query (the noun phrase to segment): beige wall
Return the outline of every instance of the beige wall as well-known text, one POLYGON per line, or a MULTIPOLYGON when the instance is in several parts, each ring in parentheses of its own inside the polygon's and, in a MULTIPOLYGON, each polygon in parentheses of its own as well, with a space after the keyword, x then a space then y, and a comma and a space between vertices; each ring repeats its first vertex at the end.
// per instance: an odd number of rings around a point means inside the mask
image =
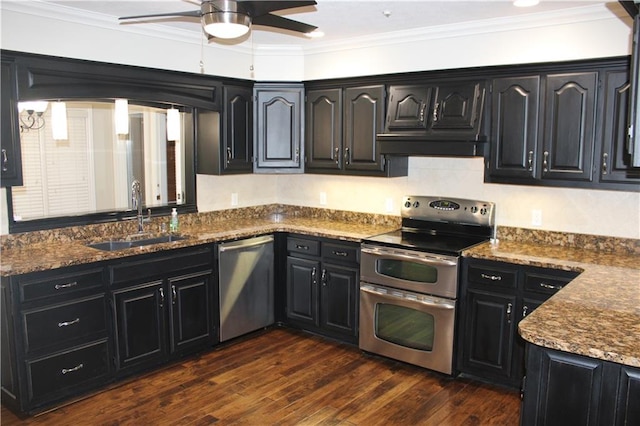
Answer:
MULTIPOLYGON (((198 64, 202 56, 207 74, 261 80, 301 80, 398 72, 617 56, 630 54, 630 19, 622 15, 615 2, 588 9, 579 16, 550 19, 543 17, 517 22, 496 22, 459 29, 447 28, 435 32, 405 34, 386 40, 351 40, 354 43, 311 48, 304 51, 290 47, 275 48, 240 46, 201 45, 200 39, 179 31, 159 36, 151 36, 149 31, 139 26, 118 27, 108 21, 90 27, 51 11, 43 16, 24 1, 10 7, 1 1, 0 47, 5 49, 200 73, 198 64)), ((198 207, 200 211, 212 211, 231 207, 231 194, 237 194, 239 207, 277 202, 320 207, 320 191, 328 194, 326 207, 345 210, 398 214, 401 197, 406 194, 437 195, 482 199, 497 202, 497 225, 531 227, 531 209, 541 210, 543 219, 541 229, 635 238, 640 238, 640 194, 634 192, 524 187, 483 183, 482 159, 415 158, 410 159, 408 177, 388 179, 315 175, 253 175, 220 177, 199 175, 197 179, 198 207), (387 211, 387 199, 391 199, 391 212, 387 211)), ((0 193, 0 233, 7 234, 6 202, 3 189, 0 193)))

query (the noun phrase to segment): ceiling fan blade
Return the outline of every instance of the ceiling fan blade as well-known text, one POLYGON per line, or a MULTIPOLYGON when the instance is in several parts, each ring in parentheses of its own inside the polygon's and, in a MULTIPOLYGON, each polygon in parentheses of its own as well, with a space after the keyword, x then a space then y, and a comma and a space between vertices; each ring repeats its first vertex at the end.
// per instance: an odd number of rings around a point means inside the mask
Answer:
POLYGON ((118 18, 120 20, 132 20, 148 18, 171 17, 188 17, 201 18, 201 13, 200 9, 195 11, 191 11, 168 13, 156 14, 142 15, 122 17, 118 18))
POLYGON ((255 25, 260 25, 284 29, 302 33, 310 33, 318 27, 271 14, 266 14, 252 18, 252 23, 255 25))
POLYGON ((313 6, 318 3, 315 1, 278 1, 244 0, 237 0, 238 4, 247 11, 250 16, 255 17, 265 15, 271 12, 276 11, 300 7, 313 6))

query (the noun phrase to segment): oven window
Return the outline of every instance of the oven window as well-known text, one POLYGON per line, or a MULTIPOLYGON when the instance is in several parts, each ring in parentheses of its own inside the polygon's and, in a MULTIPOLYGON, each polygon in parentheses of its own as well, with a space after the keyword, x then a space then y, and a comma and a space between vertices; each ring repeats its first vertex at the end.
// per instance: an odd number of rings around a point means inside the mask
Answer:
POLYGON ((431 314, 413 309, 391 304, 377 303, 375 313, 375 334, 380 339, 406 347, 424 351, 432 351, 434 335, 434 318, 431 314))
POLYGON ((438 278, 438 269, 433 266, 405 260, 389 259, 377 259, 377 272, 382 275, 408 281, 411 281, 425 283, 436 283, 438 278))

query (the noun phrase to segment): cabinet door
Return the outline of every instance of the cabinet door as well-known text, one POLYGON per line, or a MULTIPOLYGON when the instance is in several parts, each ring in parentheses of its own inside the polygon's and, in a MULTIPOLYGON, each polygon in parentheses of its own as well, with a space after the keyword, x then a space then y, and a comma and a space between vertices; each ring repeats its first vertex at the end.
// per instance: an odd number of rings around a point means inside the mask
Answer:
POLYGON ((542 151, 542 158, 537 161, 542 168, 541 175, 542 179, 554 179, 576 181, 592 181, 592 165, 595 135, 595 127, 597 72, 584 72, 580 73, 548 75, 546 83, 544 133, 542 151))
POLYGON ((113 292, 113 296, 116 314, 115 316, 117 336, 116 340, 118 363, 118 370, 143 364, 150 364, 163 358, 166 352, 166 335, 164 313, 164 307, 166 303, 171 303, 169 297, 165 293, 162 281, 154 281, 137 286, 119 290, 113 292))
POLYGON ((381 155, 377 151, 376 135, 382 132, 384 125, 385 91, 384 85, 347 88, 344 93, 344 168, 348 170, 365 170, 382 171, 384 167, 381 155))
POLYGON ((621 366, 620 369, 616 406, 615 424, 620 426, 625 425, 636 425, 640 424, 640 393, 640 371, 636 368, 621 366))
MULTIPOLYGON (((528 345, 527 375, 524 392, 521 417, 523 425, 587 425, 610 424, 610 422, 599 422, 599 416, 608 417, 607 413, 602 413, 601 395, 605 371, 604 363, 600 360, 549 350, 532 345, 528 345)), ((612 394, 606 398, 615 398, 612 394)))
POLYGON ((387 114, 386 129, 389 132, 400 130, 426 130, 429 124, 428 114, 431 103, 433 88, 428 86, 420 85, 410 85, 406 86, 390 86, 389 110, 387 114))
POLYGON ((515 312, 516 306, 516 295, 505 295, 468 289, 465 326, 465 337, 463 343, 463 371, 471 373, 475 373, 487 377, 508 378, 512 377, 512 369, 513 339, 516 322, 515 312))
POLYGON ((359 277, 357 268, 328 264, 324 263, 322 271, 321 278, 321 326, 327 331, 338 333, 351 336, 356 336, 357 332, 356 313, 356 296, 359 290, 359 277))
POLYGON ((536 169, 535 165, 538 142, 538 120, 540 76, 525 76, 521 77, 500 78, 493 81, 491 137, 490 176, 532 178, 536 177, 536 169))
POLYGON ((287 317, 291 320, 297 321, 315 326, 319 326, 319 306, 318 283, 320 271, 320 261, 298 258, 289 256, 287 259, 287 317))
POLYGON ((170 315, 171 333, 171 352, 181 351, 190 348, 204 347, 213 342, 213 318, 211 310, 212 303, 211 298, 211 270, 201 273, 173 277, 168 280, 171 303, 170 315))
POLYGON ((15 65, 13 61, 2 60, 0 72, 1 77, 0 106, 0 143, 1 147, 0 158, 1 170, 0 181, 1 187, 20 186, 23 184, 22 177, 22 168, 20 138, 18 118, 15 65))
POLYGON ((443 85, 439 85, 436 90, 434 98, 435 98, 430 118, 431 124, 430 129, 435 134, 442 132, 447 132, 474 131, 478 129, 480 121, 483 103, 484 91, 484 84, 477 82, 463 82, 443 85))
POLYGON ((306 108, 305 151, 307 169, 342 169, 343 165, 342 138, 342 104, 341 100, 342 90, 338 89, 311 90, 307 92, 306 108))
POLYGON ((251 172, 253 169, 253 116, 252 89, 248 87, 225 86, 223 91, 224 101, 224 117, 222 152, 222 172, 251 172))
POLYGON ((256 163, 256 172, 260 172, 260 169, 301 169, 301 151, 302 87, 285 90, 278 90, 256 89, 256 126, 255 130, 257 158, 256 163))
POLYGON ((640 169, 631 167, 632 159, 626 145, 630 89, 628 70, 622 71, 608 71, 604 73, 604 119, 602 135, 602 149, 599 160, 599 181, 604 182, 636 184, 640 183, 640 169))

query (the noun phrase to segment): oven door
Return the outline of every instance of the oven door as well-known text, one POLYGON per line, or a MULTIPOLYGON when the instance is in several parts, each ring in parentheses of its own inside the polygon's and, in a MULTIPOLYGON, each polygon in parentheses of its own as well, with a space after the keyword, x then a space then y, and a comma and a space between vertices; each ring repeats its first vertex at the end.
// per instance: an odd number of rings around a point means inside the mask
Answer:
POLYGON ((369 283, 450 298, 457 299, 458 279, 458 257, 420 252, 419 251, 362 244, 361 250, 361 280, 369 283))
POLYGON ((453 374, 453 351, 456 301, 361 283, 360 290, 360 310, 359 347, 363 350, 447 374, 453 374))

